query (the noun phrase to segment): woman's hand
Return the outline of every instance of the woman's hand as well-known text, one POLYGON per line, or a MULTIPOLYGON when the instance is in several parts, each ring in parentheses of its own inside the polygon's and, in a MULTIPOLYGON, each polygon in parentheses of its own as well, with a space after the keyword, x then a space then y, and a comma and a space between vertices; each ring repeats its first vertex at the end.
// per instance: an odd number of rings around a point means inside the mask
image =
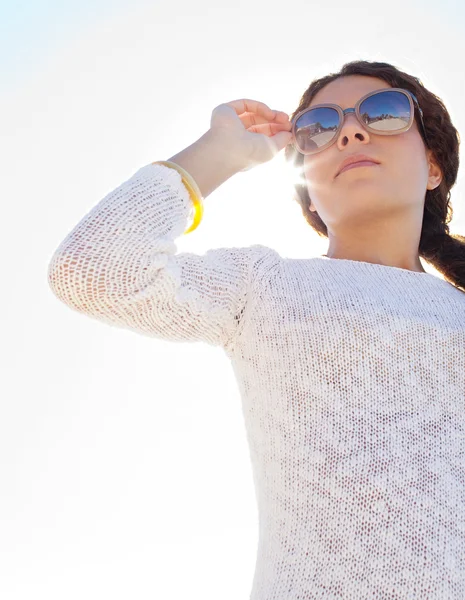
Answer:
POLYGON ((218 143, 228 150, 232 163, 236 165, 239 171, 246 171, 272 159, 292 141, 292 125, 287 114, 281 111, 272 110, 264 103, 249 99, 240 99, 218 105, 212 112, 210 133, 218 143))

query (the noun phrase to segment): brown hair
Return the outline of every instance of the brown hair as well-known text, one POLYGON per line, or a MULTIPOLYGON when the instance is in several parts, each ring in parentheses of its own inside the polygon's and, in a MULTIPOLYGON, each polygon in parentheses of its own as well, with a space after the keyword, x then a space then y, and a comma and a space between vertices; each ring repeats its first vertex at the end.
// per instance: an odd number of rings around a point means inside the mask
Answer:
MULTIPOLYGON (((363 75, 376 77, 384 80, 392 86, 409 90, 416 96, 423 113, 423 119, 429 147, 443 174, 443 179, 437 188, 426 191, 421 235, 419 245, 419 255, 434 266, 449 282, 465 293, 465 236, 450 234, 448 225, 452 218, 453 212, 450 202, 450 190, 456 182, 459 165, 459 155, 460 135, 452 123, 448 111, 440 98, 425 88, 420 79, 406 73, 387 63, 364 61, 359 60, 344 64, 340 71, 312 81, 303 95, 297 108, 290 116, 291 121, 297 113, 308 107, 313 97, 325 86, 339 77, 353 75, 363 75)), ((321 236, 328 237, 327 227, 316 211, 309 211, 310 199, 305 182, 295 184, 296 193, 294 198, 300 205, 303 215, 312 228, 321 236)), ((285 148, 285 158, 302 172, 304 156, 290 144, 285 148)), ((418 111, 414 111, 420 133, 422 131, 418 111)))

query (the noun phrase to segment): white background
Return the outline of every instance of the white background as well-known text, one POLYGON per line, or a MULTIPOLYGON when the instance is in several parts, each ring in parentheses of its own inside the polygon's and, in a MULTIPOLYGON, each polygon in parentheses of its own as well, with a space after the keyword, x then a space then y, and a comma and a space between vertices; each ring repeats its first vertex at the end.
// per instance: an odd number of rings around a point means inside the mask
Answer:
MULTIPOLYGON (((240 398, 231 367, 221 350, 205 345, 161 342, 91 320, 60 303, 48 287, 47 266, 56 247, 81 218, 108 193, 149 162, 167 159, 198 139, 209 128, 211 112, 219 103, 249 97, 291 114, 311 81, 357 59, 388 61, 414 75, 444 101, 458 130, 465 137, 464 8, 455 2, 311 3, 307 1, 219 3, 205 0, 193 3, 74 0, 68 3, 43 2, 1 5, 0 82, 2 236, 1 243, 2 358, 0 432, 0 597, 5 600, 158 599, 247 600, 252 585, 258 537, 258 519, 240 398)), ((325 254, 328 243, 309 228, 292 196, 292 185, 282 152, 273 161, 230 179, 206 199, 204 219, 195 232, 177 239, 177 250, 201 253, 213 247, 265 244, 292 258, 325 254)), ((454 213, 450 231, 465 234, 465 203, 463 166, 451 195, 454 213)))

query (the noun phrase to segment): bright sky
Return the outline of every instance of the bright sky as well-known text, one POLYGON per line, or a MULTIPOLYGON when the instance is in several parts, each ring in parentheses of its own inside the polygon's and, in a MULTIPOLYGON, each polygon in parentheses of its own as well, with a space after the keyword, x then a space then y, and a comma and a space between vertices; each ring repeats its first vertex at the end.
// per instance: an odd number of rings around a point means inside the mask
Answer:
MULTIPOLYGON (((453 0, 434 2, 345 3, 290 1, 285 3, 247 2, 144 3, 135 1, 77 0, 1 4, 0 91, 3 230, 1 238, 3 285, 3 387, 0 420, 0 597, 15 600, 45 597, 49 600, 188 598, 244 600, 250 595, 258 538, 258 516, 239 393, 229 362, 221 350, 202 344, 165 343, 94 321, 60 304, 48 287, 47 267, 54 250, 70 230, 108 193, 149 162, 167 159, 198 139, 209 128, 211 112, 218 104, 241 98, 253 98, 291 114, 309 83, 355 59, 388 61, 414 75, 444 101, 458 130, 465 138, 464 7, 453 0)), ((177 250, 202 253, 210 248, 260 243, 277 249, 285 257, 308 257, 325 253, 328 244, 312 231, 291 199, 292 191, 282 152, 272 161, 229 180, 206 199, 204 219, 196 231, 177 240, 177 250)), ((465 233, 465 187, 463 169, 451 194, 454 211, 451 232, 465 233)))

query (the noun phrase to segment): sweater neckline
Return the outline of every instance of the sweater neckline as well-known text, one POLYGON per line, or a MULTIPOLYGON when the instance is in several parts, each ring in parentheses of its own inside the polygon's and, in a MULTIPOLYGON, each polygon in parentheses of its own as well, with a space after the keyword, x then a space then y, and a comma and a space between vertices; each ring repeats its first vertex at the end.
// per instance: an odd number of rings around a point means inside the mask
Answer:
POLYGON ((321 255, 319 258, 330 261, 338 261, 352 264, 356 265, 360 265, 369 268, 377 268, 386 269, 403 272, 408 274, 433 277, 437 280, 441 280, 439 277, 431 273, 414 271, 388 265, 384 265, 377 263, 372 263, 364 261, 359 261, 348 259, 341 259, 328 257, 325 255, 321 255))

